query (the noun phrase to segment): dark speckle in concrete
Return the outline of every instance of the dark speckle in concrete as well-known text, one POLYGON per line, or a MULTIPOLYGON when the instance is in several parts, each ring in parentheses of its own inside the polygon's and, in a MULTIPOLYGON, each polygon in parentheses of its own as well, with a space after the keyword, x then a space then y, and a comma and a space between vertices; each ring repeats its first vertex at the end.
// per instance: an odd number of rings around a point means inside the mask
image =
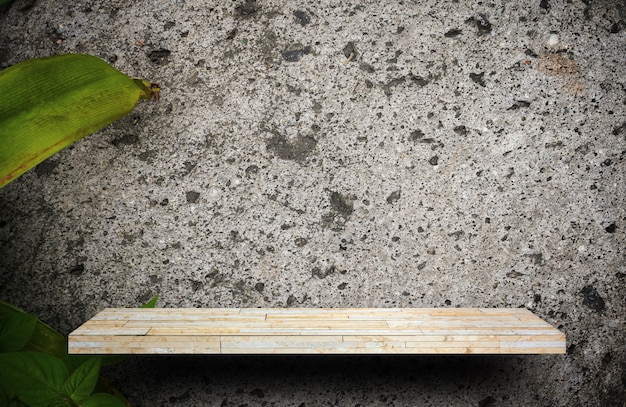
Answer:
POLYGON ((469 76, 472 81, 483 87, 487 86, 486 85, 484 79, 484 72, 480 72, 482 73, 470 73, 469 76))
POLYGON ((260 11, 261 7, 258 5, 256 0, 245 0, 239 4, 235 9, 239 17, 245 18, 254 16, 258 12, 260 11))
POLYGON ((280 158, 299 161, 306 159, 309 154, 313 151, 317 143, 315 139, 309 136, 298 136, 296 140, 292 141, 287 140, 284 136, 276 132, 272 137, 266 140, 266 146, 269 151, 271 151, 280 158))
POLYGON ((532 254, 527 254, 523 256, 530 258, 532 260, 533 264, 540 265, 541 265, 544 263, 543 254, 541 253, 530 253, 532 254))
POLYGON ((354 42, 349 42, 343 47, 342 52, 344 56, 352 61, 357 57, 357 51, 354 42))
POLYGON ((335 266, 331 266, 323 270, 319 267, 314 267, 312 270, 312 275, 320 279, 323 279, 335 273, 336 269, 336 267, 335 266))
POLYGON ((462 34, 462 30, 456 29, 450 29, 443 35, 448 38, 452 38, 462 34))
POLYGON ((229 31, 226 37, 226 40, 231 40, 235 38, 238 32, 237 28, 233 28, 233 29, 229 31))
POLYGON ((169 63, 170 59, 171 51, 167 49, 161 48, 148 52, 148 57, 151 62, 156 65, 164 65, 169 63))
POLYGON ((612 133, 615 136, 619 135, 623 133, 626 133, 626 122, 623 122, 622 124, 618 126, 613 128, 612 133))
MULTIPOLYGON (((410 73, 409 78, 411 81, 411 83, 413 83, 419 87, 423 87, 427 85, 430 81, 430 79, 427 79, 419 75, 415 75, 411 74, 410 73)), ((431 78, 430 75, 429 78, 431 78)))
POLYGON ((584 305, 599 313, 605 310, 605 302, 603 298, 599 294, 595 288, 591 285, 587 285, 581 291, 584 297, 583 302, 584 305))
POLYGON ((395 190, 397 191, 393 191, 386 199, 386 201, 388 204, 392 204, 396 202, 400 199, 401 195, 401 190, 395 190))
POLYGON ((256 165, 250 165, 245 169, 245 173, 247 177, 251 177, 253 175, 258 173, 259 171, 259 167, 256 165))
POLYGON ((154 158, 159 154, 156 150, 148 150, 139 154, 137 157, 139 160, 144 161, 149 163, 153 162, 154 158))
POLYGON ((135 134, 124 134, 124 135, 117 137, 112 140, 111 139, 111 144, 117 147, 123 145, 131 145, 138 144, 139 142, 139 137, 135 134))
POLYGON ((186 194, 186 199, 188 203, 196 203, 198 200, 200 196, 200 193, 195 191, 187 191, 186 194))
POLYGON ((360 69, 365 72, 370 73, 374 73, 376 70, 373 66, 367 63, 363 62, 362 61, 359 65, 359 69, 360 69))
POLYGON ((624 23, 621 24, 616 22, 612 24, 609 31, 611 34, 615 34, 619 33, 622 29, 622 26, 624 23))
POLYGON ((298 62, 303 56, 311 53, 311 46, 307 46, 302 48, 291 50, 289 50, 282 52, 282 56, 285 61, 292 62, 298 62))
POLYGON ((405 75, 400 77, 394 78, 390 80, 382 86, 384 91, 385 95, 390 96, 392 95, 393 91, 394 88, 405 83, 406 79, 405 75))
POLYGON ((83 264, 78 264, 76 265, 70 269, 69 273, 74 276, 78 276, 82 275, 85 270, 85 268, 83 264))
POLYGON ((352 199, 337 192, 330 192, 330 197, 331 209, 341 215, 347 218, 352 214, 354 210, 353 206, 352 199))
POLYGON ((59 163, 58 161, 52 158, 50 158, 37 165, 34 170, 37 175, 42 176, 47 176, 53 174, 59 163))
POLYGON ((522 100, 518 100, 514 102, 507 110, 515 110, 523 108, 527 108, 530 106, 531 102, 522 100))
POLYGON ((297 21, 300 25, 304 26, 308 25, 311 21, 311 19, 309 15, 304 11, 300 10, 295 10, 293 13, 297 21))
POLYGON ((415 142, 423 138, 424 137, 424 133, 422 130, 418 129, 416 129, 411 132, 409 136, 409 141, 411 141, 415 142))
POLYGON ((458 134, 459 135, 463 136, 467 135, 469 131, 466 127, 466 126, 461 125, 459 126, 454 127, 454 132, 458 134))
POLYGON ((466 20, 466 24, 472 25, 476 27, 478 31, 478 35, 485 35, 490 34, 492 30, 492 26, 489 20, 487 15, 483 13, 476 14, 477 15, 466 20))

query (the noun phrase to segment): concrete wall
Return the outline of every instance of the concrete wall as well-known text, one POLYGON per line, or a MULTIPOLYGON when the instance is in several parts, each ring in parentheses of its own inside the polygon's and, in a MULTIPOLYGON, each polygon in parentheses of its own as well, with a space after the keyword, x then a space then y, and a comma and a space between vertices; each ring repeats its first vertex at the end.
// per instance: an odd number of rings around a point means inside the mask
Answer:
POLYGON ((104 307, 134 307, 159 293, 161 307, 527 307, 568 335, 567 356, 482 357, 134 358, 103 373, 137 405, 276 405, 622 406, 626 395, 625 317, 626 247, 626 3, 622 1, 287 1, 154 1, 18 0, 0 15, 0 68, 34 57, 73 52, 97 55, 126 73, 162 84, 161 103, 142 102, 132 114, 60 153, 0 191, 0 299, 17 304, 67 334, 104 307))

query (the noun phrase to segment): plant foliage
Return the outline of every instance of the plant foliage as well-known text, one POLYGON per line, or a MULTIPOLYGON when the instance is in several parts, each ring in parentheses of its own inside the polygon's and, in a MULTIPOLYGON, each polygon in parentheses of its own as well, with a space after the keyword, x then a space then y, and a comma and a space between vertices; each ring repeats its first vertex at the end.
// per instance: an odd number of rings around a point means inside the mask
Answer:
POLYGON ((79 54, 67 54, 25 61, 0 71, 0 148, 0 188, 53 154, 129 113, 140 99, 159 98, 159 89, 157 85, 138 79, 132 79, 97 57, 79 54))
MULTIPOLYGON (((100 366, 104 363, 113 363, 121 359, 96 356, 68 355, 67 350, 67 341, 65 337, 35 317, 7 303, 0 301, 0 406, 38 406, 124 407, 129 404, 120 393, 106 385, 99 377, 100 366)), ((156 304, 157 295, 143 307, 153 308, 156 304)))

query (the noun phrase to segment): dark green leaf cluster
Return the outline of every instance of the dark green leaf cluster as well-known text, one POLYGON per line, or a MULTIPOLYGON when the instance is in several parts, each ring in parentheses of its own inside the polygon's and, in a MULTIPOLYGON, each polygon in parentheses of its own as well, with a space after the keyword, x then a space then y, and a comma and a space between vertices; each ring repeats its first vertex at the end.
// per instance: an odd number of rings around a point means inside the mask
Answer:
POLYGON ((0 301, 0 405, 16 406, 74 406, 95 407, 99 406, 124 407, 128 404, 122 395, 95 391, 99 385, 99 373, 102 360, 100 356, 85 357, 67 354, 67 342, 65 337, 42 322, 36 317, 5 303, 0 301))

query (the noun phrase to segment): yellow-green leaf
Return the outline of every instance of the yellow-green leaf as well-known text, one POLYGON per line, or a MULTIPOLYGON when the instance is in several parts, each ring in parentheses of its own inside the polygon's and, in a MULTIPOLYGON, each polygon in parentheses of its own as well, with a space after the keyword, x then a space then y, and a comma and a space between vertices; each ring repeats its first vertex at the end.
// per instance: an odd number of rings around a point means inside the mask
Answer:
POLYGON ((0 188, 53 154, 95 131, 109 124, 130 112, 141 98, 158 98, 158 87, 145 81, 130 78, 97 57, 79 54, 67 54, 21 62, 0 72, 0 188))

